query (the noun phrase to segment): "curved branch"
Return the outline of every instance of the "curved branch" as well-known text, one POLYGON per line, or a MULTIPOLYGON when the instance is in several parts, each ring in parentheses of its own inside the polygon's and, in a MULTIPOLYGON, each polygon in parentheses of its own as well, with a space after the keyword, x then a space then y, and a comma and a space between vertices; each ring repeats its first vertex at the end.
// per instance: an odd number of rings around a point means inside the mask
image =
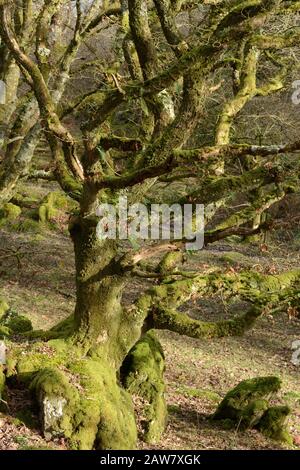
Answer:
POLYGON ((245 314, 238 318, 214 322, 201 321, 193 319, 184 314, 172 309, 158 307, 153 313, 153 325, 155 329, 166 329, 192 338, 205 339, 219 338, 233 336, 241 336, 248 330, 253 327, 258 317, 260 317, 263 313, 263 309, 258 307, 252 306, 245 314))

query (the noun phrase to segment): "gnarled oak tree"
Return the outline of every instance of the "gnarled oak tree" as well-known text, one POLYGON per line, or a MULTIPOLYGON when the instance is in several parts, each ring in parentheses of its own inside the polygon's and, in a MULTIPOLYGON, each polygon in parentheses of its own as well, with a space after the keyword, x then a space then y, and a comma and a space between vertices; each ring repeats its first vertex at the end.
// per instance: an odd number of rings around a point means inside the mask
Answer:
POLYGON ((237 116, 251 100, 269 96, 283 89, 294 58, 290 51, 297 47, 300 37, 297 21, 300 2, 284 0, 127 0, 118 1, 50 0, 0 0, 0 77, 7 85, 6 107, 0 106, 1 133, 0 205, 10 201, 17 190, 19 179, 31 177, 34 152, 40 138, 46 138, 52 154, 51 175, 35 175, 55 179, 65 193, 79 204, 70 221, 70 233, 75 250, 77 299, 74 315, 48 331, 28 332, 26 345, 10 341, 5 377, 19 377, 39 398, 45 434, 66 436, 75 449, 128 449, 136 447, 137 434, 132 396, 141 398, 143 405, 143 436, 149 443, 159 439, 166 421, 163 375, 164 369, 163 352, 153 330, 166 329, 196 338, 214 338, 241 334, 253 325, 268 303, 296 299, 300 270, 275 276, 250 273, 188 272, 182 268, 184 241, 176 240, 133 248, 123 241, 103 239, 97 235, 96 209, 102 201, 117 204, 119 196, 126 195, 130 202, 143 201, 153 202, 164 197, 163 184, 174 189, 168 203, 205 203, 212 228, 204 233, 206 245, 233 235, 252 236, 270 226, 258 217, 288 193, 299 191, 299 159, 300 141, 287 141, 280 145, 239 143, 233 138, 232 130, 237 116), (177 309, 193 296, 212 296, 221 289, 224 299, 239 296, 249 302, 249 310, 239 317, 217 322, 197 321, 177 309), (117 63, 111 67, 100 59, 90 60, 94 50, 101 50, 98 34, 109 27, 115 37, 117 63), (208 101, 213 92, 224 89, 223 103, 217 109, 213 137, 205 141, 195 137, 198 129, 206 128, 208 101), (134 276, 156 280, 155 285, 141 295, 131 307, 123 306, 122 295, 134 276), (238 193, 243 193, 248 203, 213 223, 216 211, 231 202, 238 193), (67 92, 74 74, 80 76, 83 70, 90 86, 82 91, 85 80, 72 98, 67 92), (135 122, 125 137, 116 125, 126 110, 130 110, 135 122), (178 19, 182 16, 190 21, 189 28, 180 27, 178 19), (177 192, 177 181, 185 182, 185 193, 177 192), (158 266, 150 269, 147 262, 154 257, 158 266), (236 172, 236 162, 240 162, 244 171, 236 172), (259 74, 263 66, 269 73, 259 74), (214 81, 223 75, 229 79, 214 81))

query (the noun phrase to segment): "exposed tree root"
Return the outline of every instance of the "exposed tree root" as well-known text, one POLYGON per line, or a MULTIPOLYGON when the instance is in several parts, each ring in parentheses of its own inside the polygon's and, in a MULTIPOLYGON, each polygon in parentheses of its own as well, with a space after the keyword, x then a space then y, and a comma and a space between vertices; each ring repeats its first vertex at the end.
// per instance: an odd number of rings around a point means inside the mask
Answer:
POLYGON ((133 407, 130 395, 118 385, 116 372, 110 363, 103 359, 82 356, 82 351, 68 340, 64 339, 58 339, 45 342, 40 341, 24 344, 9 344, 10 352, 8 356, 6 367, 6 374, 8 378, 24 382, 30 389, 38 401, 43 431, 46 438, 59 437, 68 438, 71 449, 130 449, 135 448, 137 436, 133 407))
POLYGON ((167 416, 167 407, 164 395, 165 390, 165 386, 163 378, 165 367, 164 355, 160 344, 153 331, 150 331, 138 342, 130 352, 125 360, 121 369, 121 376, 125 387, 131 395, 135 396, 142 401, 143 408, 141 420, 141 437, 145 442, 154 443, 158 442, 165 428, 167 416))

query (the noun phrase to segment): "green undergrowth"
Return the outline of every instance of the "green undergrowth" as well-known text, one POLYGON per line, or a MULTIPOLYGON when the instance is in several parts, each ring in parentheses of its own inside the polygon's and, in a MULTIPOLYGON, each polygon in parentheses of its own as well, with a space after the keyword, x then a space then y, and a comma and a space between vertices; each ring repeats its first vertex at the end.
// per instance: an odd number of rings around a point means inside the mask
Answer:
POLYGON ((176 387, 176 392, 181 395, 183 395, 187 397, 203 399, 208 400, 214 402, 219 402, 220 400, 220 395, 212 390, 204 389, 200 389, 183 385, 180 385, 176 387))

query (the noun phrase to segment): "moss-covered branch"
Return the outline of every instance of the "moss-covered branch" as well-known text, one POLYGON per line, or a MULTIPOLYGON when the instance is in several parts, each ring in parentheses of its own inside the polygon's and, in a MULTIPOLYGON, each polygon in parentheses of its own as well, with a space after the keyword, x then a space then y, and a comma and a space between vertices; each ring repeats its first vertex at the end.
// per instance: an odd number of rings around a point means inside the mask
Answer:
POLYGON ((165 329, 194 338, 199 338, 208 339, 232 336, 240 336, 254 325, 257 318, 262 315, 262 309, 258 307, 253 307, 249 309, 247 313, 238 318, 227 320, 211 322, 196 320, 188 316, 173 309, 164 308, 159 306, 153 313, 153 320, 154 328, 159 329, 165 329))

